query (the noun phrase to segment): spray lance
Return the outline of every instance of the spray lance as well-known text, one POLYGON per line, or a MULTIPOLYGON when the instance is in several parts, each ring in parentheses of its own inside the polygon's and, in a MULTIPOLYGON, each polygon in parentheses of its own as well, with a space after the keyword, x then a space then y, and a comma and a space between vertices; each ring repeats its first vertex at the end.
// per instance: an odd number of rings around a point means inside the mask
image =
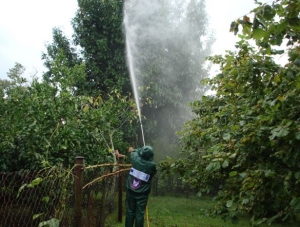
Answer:
MULTIPOLYGON (((140 110, 138 110, 140 123, 142 136, 143 141, 143 145, 145 146, 145 142, 143 128, 141 117, 141 113, 140 110)), ((147 225, 147 227, 150 227, 149 223, 148 208, 148 204, 146 207, 145 217, 147 225)))
POLYGON ((141 128, 142 137, 143 141, 143 145, 145 146, 145 141, 144 136, 143 127, 141 119, 141 115, 139 115, 140 124, 141 128))

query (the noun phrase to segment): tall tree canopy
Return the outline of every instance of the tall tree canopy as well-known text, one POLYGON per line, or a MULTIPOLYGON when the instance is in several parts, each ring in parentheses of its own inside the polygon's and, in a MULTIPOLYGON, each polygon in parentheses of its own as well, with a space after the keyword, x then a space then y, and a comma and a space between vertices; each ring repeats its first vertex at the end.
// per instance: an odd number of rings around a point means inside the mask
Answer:
MULTIPOLYGON (((72 22, 74 33, 71 41, 58 29, 53 29, 53 42, 47 46, 47 52, 43 56, 46 66, 50 69, 43 77, 55 85, 57 83, 63 84, 65 87, 67 83, 70 89, 71 88, 74 95, 98 96, 100 93, 103 100, 110 99, 110 93, 116 93, 123 97, 130 97, 131 88, 129 75, 126 67, 125 48, 122 27, 122 1, 96 1, 78 0, 79 7, 72 22)), ((124 127, 124 136, 123 140, 131 140, 135 138, 135 134, 130 127, 124 127)))
POLYGON ((236 219, 240 213, 248 213, 252 214, 252 224, 271 223, 275 220, 287 222, 293 222, 299 213, 300 205, 299 183, 300 175, 299 169, 300 165, 300 117, 299 113, 300 103, 299 99, 300 77, 299 70, 300 49, 298 44, 300 37, 300 1, 282 1, 274 1, 271 5, 258 3, 258 7, 252 10, 252 13, 236 20, 231 25, 231 31, 239 35, 240 41, 236 43, 237 52, 228 51, 224 56, 210 56, 209 60, 219 65, 221 73, 207 81, 216 93, 215 95, 205 96, 200 100, 192 103, 191 107, 196 116, 193 120, 186 123, 185 128, 181 133, 182 151, 186 158, 172 163, 164 163, 162 167, 169 171, 171 166, 182 175, 184 180, 190 184, 199 187, 201 193, 217 190, 216 198, 220 204, 215 210, 215 214, 236 219), (286 65, 280 65, 273 60, 274 55, 284 53, 289 57, 286 65), (277 48, 283 43, 289 47, 284 51, 277 48), (256 46, 252 47, 248 42, 249 38, 256 42, 256 46), (242 33, 238 32, 242 27, 242 33))
POLYGON ((124 35, 122 30, 123 12, 123 0, 105 0, 101 1, 97 0, 78 0, 78 4, 79 8, 72 22, 74 30, 74 43, 80 47, 82 51, 81 53, 85 62, 87 75, 86 79, 87 85, 86 89, 91 93, 99 91, 107 94, 112 88, 117 88, 121 90, 123 94, 131 92, 130 79, 126 65, 124 35))
POLYGON ((59 55, 63 55, 66 66, 70 67, 70 68, 75 66, 75 65, 80 63, 81 61, 77 53, 75 48, 72 44, 70 40, 64 35, 61 29, 57 28, 53 28, 52 32, 53 36, 53 42, 52 44, 48 44, 46 45, 47 53, 43 53, 42 56, 42 60, 44 60, 44 65, 48 70, 48 71, 44 73, 43 77, 47 80, 52 81, 56 81, 60 79, 61 75, 60 76, 55 74, 52 70, 54 61, 59 55))

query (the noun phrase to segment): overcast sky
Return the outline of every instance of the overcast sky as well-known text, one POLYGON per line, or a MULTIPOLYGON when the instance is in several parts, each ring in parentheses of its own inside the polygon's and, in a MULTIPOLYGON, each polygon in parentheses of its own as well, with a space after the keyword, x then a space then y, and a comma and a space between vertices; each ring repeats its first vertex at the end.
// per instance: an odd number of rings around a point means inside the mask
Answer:
MULTIPOLYGON (((0 79, 7 78, 7 72, 14 66, 15 62, 21 63, 26 69, 25 76, 29 77, 37 71, 39 76, 45 70, 41 58, 42 52, 45 52, 45 44, 52 41, 52 27, 60 27, 69 38, 71 37, 72 29, 70 21, 74 17, 77 7, 77 0, 0 0, 0 79)), ((254 0, 206 0, 207 4, 207 8, 210 18, 210 28, 214 30, 216 35, 217 40, 213 47, 215 54, 220 54, 229 49, 233 49, 237 39, 233 34, 229 32, 230 23, 234 20, 249 12, 254 8, 254 0)))

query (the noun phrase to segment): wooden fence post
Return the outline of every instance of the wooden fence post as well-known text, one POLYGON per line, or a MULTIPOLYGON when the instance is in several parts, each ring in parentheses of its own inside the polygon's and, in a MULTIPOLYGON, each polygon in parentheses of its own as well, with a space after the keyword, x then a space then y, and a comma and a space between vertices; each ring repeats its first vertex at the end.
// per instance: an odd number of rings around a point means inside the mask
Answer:
POLYGON ((82 196, 83 180, 83 175, 84 161, 84 157, 80 156, 78 156, 76 157, 75 176, 75 198, 74 217, 74 226, 77 227, 82 227, 82 204, 83 200, 82 196))
MULTIPOLYGON (((122 213, 123 203, 122 199, 123 191, 123 179, 121 171, 118 175, 118 190, 119 188, 118 193, 118 222, 122 223, 122 213)), ((123 164, 123 157, 119 157, 118 162, 119 165, 123 164)), ((119 166, 119 170, 121 170, 121 168, 123 167, 119 166)))

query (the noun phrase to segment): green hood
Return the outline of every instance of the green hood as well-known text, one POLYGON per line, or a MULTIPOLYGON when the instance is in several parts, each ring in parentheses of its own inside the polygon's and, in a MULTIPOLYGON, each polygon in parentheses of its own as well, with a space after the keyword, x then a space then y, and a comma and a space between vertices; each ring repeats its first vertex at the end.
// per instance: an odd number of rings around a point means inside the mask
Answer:
POLYGON ((143 146, 140 150, 139 148, 138 154, 141 158, 147 160, 152 161, 154 156, 153 150, 151 146, 145 145, 147 146, 143 146))

